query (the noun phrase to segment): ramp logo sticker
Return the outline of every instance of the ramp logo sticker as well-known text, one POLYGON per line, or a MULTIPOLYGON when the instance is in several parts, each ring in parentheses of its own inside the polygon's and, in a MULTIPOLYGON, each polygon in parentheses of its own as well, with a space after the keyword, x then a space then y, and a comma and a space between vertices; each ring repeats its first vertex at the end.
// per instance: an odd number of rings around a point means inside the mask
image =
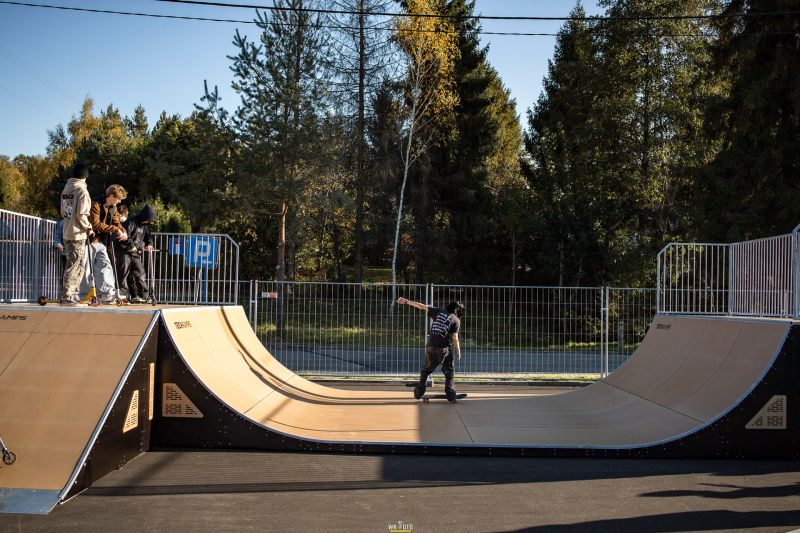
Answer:
POLYGON ((195 405, 175 383, 163 383, 163 389, 162 416, 176 418, 203 418, 203 414, 195 405))
POLYGON ((177 321, 173 323, 177 329, 183 329, 192 327, 190 321, 177 321))
POLYGON ((786 429, 787 425, 787 408, 786 410, 787 398, 785 395, 775 395, 769 400, 749 422, 746 426, 746 429, 786 429))
POLYGON ((137 427, 138 427, 139 395, 139 390, 135 390, 132 395, 122 431, 125 433, 137 427))
POLYGON ((656 329, 661 330, 667 330, 671 329, 671 325, 670 324, 666 324, 658 323, 657 322, 656 329))
POLYGON ((409 523, 405 523, 401 521, 396 522, 388 524, 388 529, 389 533, 411 533, 414 528, 413 524, 409 523))
POLYGON ((0 320, 19 321, 23 321, 27 319, 29 317, 26 315, 0 315, 0 320))

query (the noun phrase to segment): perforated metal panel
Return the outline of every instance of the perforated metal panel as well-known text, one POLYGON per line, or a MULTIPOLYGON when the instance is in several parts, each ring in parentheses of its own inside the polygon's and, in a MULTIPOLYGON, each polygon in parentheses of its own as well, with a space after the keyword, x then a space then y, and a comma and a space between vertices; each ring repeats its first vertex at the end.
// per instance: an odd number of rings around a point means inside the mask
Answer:
POLYGON ((745 429, 786 429, 787 425, 787 397, 784 395, 776 395, 771 398, 747 424, 745 429))
POLYGON ((164 383, 163 387, 162 416, 176 418, 204 418, 202 413, 175 383, 164 383))
POLYGON ((139 390, 135 390, 132 395, 123 427, 123 433, 127 432, 139 426, 139 419, 138 415, 139 407, 139 390))
POLYGON ((148 392, 149 396, 148 401, 148 420, 153 420, 154 412, 154 397, 155 375, 155 364, 150 362, 149 367, 149 387, 148 392))

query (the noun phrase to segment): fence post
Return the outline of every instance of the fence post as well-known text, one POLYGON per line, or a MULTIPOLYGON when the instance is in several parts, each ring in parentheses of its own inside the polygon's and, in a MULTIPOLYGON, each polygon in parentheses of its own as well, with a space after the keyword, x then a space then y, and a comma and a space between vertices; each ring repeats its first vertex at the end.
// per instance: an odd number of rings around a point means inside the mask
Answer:
POLYGON ((659 313, 661 310, 661 281, 662 255, 667 246, 665 246, 657 255, 657 269, 656 292, 656 313, 659 313))
POLYGON ((601 363, 601 367, 600 371, 601 377, 606 377, 608 372, 608 352, 609 344, 608 295, 608 287, 600 287, 601 307, 601 344, 600 349, 601 363))
MULTIPOLYGON (((426 293, 426 304, 429 308, 433 306, 434 284, 427 284, 425 289, 426 293)), ((423 314, 423 338, 426 338, 426 344, 427 342, 427 333, 429 322, 428 314, 427 312, 423 314)), ((428 378, 426 385, 428 387, 433 387, 434 383, 433 373, 428 378)))
POLYGON ((793 272, 794 280, 793 317, 796 319, 800 319, 800 223, 793 229, 793 272))

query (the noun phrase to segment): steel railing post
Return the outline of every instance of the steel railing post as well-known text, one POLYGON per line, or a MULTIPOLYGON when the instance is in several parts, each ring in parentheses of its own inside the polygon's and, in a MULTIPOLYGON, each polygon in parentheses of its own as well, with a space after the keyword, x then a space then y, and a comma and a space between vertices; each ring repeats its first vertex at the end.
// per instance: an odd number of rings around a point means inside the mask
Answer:
POLYGON ((793 315, 795 319, 800 319, 800 225, 799 223, 792 233, 792 245, 794 249, 792 268, 794 279, 794 304, 793 315))

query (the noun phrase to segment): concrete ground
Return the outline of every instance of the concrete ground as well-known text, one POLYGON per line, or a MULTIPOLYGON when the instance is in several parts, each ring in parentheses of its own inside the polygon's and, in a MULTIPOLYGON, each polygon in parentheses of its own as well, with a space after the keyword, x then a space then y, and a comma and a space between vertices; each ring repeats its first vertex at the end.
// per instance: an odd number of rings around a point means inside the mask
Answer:
MULTIPOLYGON (((46 516, 0 515, 0 532, 65 531, 69 532, 210 531, 371 532, 387 533, 528 531, 647 531, 664 532, 741 530, 786 532, 800 527, 800 461, 632 460, 399 456, 166 450, 152 451, 96 482, 94 486, 46 516)), ((458 390, 553 394, 570 389, 550 387, 463 385, 458 390)), ((362 384, 351 384, 342 388, 370 388, 362 384)), ((386 383, 370 387, 387 389, 386 383)))
POLYGON ((719 530, 787 531, 800 527, 800 462, 760 461, 545 459, 303 454, 291 453, 163 451, 148 453, 96 483, 92 488, 45 516, 0 515, 0 531, 112 531, 116 533, 131 531, 287 531, 318 532, 463 531, 654 531, 658 532, 719 530))

